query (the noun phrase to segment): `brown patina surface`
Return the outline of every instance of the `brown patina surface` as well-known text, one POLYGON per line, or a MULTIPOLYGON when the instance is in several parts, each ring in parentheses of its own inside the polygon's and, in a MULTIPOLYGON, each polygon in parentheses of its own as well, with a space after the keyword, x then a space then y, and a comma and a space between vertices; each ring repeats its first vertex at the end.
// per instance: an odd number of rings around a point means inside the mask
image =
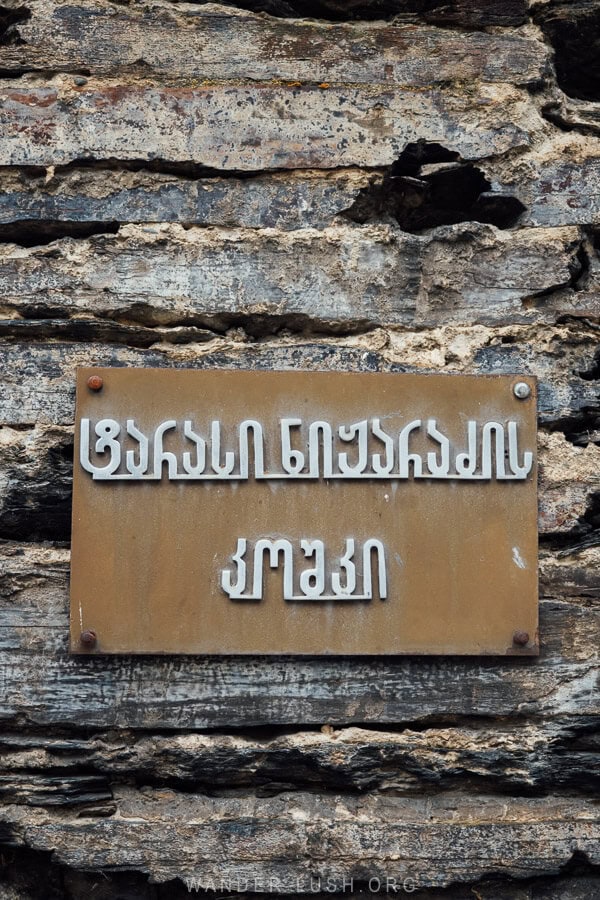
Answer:
MULTIPOLYGON (((537 545, 535 465, 525 480, 412 478, 400 478, 323 478, 324 459, 320 450, 318 479, 255 478, 251 440, 248 480, 169 480, 165 463, 161 480, 96 480, 80 466, 78 442, 75 454, 71 596, 72 651, 90 653, 80 634, 91 629, 98 637, 91 653, 273 654, 537 654, 537 545), (316 564, 300 550, 302 540, 324 541, 326 580, 338 567, 349 537, 356 541, 357 595, 362 583, 362 546, 368 539, 380 540, 385 549, 387 588, 385 599, 380 596, 375 551, 372 555, 373 599, 284 600, 282 553, 277 568, 270 568, 265 556, 262 600, 231 599, 221 587, 222 570, 230 568, 239 537, 247 539, 248 586, 252 586, 252 548, 259 539, 289 540, 294 548, 294 595, 298 595, 299 575, 316 564)), ((107 463, 108 453, 94 454, 94 425, 105 417, 120 422, 124 433, 128 418, 150 439, 159 423, 175 419, 179 426, 164 435, 164 449, 181 458, 185 449, 195 457, 194 444, 183 436, 183 420, 191 420, 196 433, 209 439, 211 421, 221 422, 220 459, 239 446, 238 427, 243 420, 258 420, 265 431, 265 472, 281 472, 280 419, 301 418, 303 425, 292 430, 292 444, 308 458, 308 424, 321 420, 332 424, 335 454, 346 451, 348 464, 357 464, 357 444, 335 438, 339 426, 377 418, 398 447, 397 433, 412 420, 424 422, 410 438, 410 452, 421 456, 425 473, 428 452, 440 457, 440 447, 424 431, 431 418, 450 441, 451 458, 467 449, 467 422, 517 422, 520 458, 536 446, 535 380, 527 377, 532 396, 519 400, 512 391, 520 376, 435 376, 406 374, 144 370, 118 368, 78 370, 76 435, 82 418, 90 419, 92 457, 99 466, 107 463), (87 387, 92 374, 104 379, 100 392, 87 387)), ((369 434, 369 455, 385 453, 382 443, 369 434)), ((125 449, 139 446, 131 440, 123 445, 121 474, 125 473, 125 449)), ((207 439, 207 469, 210 473, 210 443, 207 439)))

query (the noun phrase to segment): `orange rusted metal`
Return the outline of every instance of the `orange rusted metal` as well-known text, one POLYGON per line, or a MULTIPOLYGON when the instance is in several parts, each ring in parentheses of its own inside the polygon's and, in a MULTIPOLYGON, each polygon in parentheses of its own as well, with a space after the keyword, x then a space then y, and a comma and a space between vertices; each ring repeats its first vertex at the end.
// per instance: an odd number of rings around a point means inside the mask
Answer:
POLYGON ((537 654, 536 384, 531 377, 162 370, 116 368, 78 371, 71 588, 71 650, 76 653, 290 654, 537 654), (102 378, 102 391, 90 392, 89 378, 102 378), (95 642, 82 640, 84 633, 95 633, 95 642))
POLYGON ((93 391, 100 391, 103 386, 103 380, 101 376, 97 375, 93 375, 88 378, 87 383, 88 388, 93 391))

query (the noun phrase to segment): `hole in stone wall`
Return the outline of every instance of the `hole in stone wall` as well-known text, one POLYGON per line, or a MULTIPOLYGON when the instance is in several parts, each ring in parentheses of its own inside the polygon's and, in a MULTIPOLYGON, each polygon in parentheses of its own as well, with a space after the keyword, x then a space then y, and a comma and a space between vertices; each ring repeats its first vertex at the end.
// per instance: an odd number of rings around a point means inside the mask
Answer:
POLYGON ((596 352, 592 363, 589 369, 581 371, 578 373, 582 379, 591 381, 600 380, 600 347, 596 352))
POLYGON ((556 431, 561 431, 569 442, 576 446, 585 448, 591 444, 600 445, 600 413, 597 408, 591 408, 587 407, 576 413, 557 421, 551 430, 556 431))
POLYGON ((415 232, 442 225, 449 225, 467 221, 475 221, 494 225, 502 229, 512 227, 526 207, 514 196, 491 192, 490 182, 474 164, 462 161, 458 155, 439 144, 421 141, 408 145, 381 180, 361 190, 352 206, 344 213, 349 219, 361 223, 394 220, 404 231, 415 232))
POLYGON ((0 242, 13 243, 23 247, 29 247, 45 245, 62 238, 75 238, 84 239, 97 234, 115 234, 119 232, 120 223, 112 221, 104 222, 79 222, 44 220, 21 220, 8 224, 0 225, 0 242))
POLYGON ((30 10, 23 6, 22 7, 10 8, 0 6, 0 46, 19 45, 24 43, 19 34, 18 29, 14 27, 20 22, 27 21, 31 16, 30 10))
POLYGON ((582 519, 582 529, 584 529, 589 543, 596 545, 600 544, 600 492, 596 492, 592 496, 588 507, 582 519))
POLYGON ((592 862, 586 852, 578 849, 573 851, 569 860, 560 867, 561 873, 580 874, 587 874, 591 870, 598 872, 600 866, 592 862))
POLYGON ((535 19, 540 22, 545 35, 555 49, 555 63, 558 82, 563 91, 571 97, 593 101, 600 100, 600 0, 578 0, 578 2, 564 2, 546 9, 542 8, 535 19))
POLYGON ((419 21, 451 27, 463 27, 471 30, 495 25, 512 26, 523 24, 527 19, 527 0, 479 0, 475 5, 469 0, 225 0, 224 5, 232 6, 258 12, 264 12, 277 17, 311 17, 333 21, 376 20, 397 18, 407 21, 419 21))
POLYGON ((73 462, 73 443, 68 441, 51 448, 41 457, 39 466, 30 476, 24 476, 18 467, 4 466, 10 487, 3 498, 0 513, 0 539, 16 541, 48 541, 69 542, 71 532, 71 493, 73 462))

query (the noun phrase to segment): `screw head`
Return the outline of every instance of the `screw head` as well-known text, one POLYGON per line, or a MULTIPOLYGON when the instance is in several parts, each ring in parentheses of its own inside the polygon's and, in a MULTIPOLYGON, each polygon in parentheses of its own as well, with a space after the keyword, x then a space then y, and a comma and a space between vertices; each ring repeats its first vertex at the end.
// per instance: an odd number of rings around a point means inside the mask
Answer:
POLYGON ((80 639, 81 644, 89 648, 95 646, 97 640, 97 636, 95 631, 90 629, 85 631, 81 632, 80 639))
POLYGON ((88 388, 93 391, 100 391, 103 386, 103 380, 101 376, 97 375, 93 375, 88 378, 87 383, 88 388))
POLYGON ((513 643, 519 646, 524 646, 529 643, 529 635, 527 632, 520 630, 514 632, 513 637, 513 643))
POLYGON ((531 392, 530 386, 524 382, 519 382, 514 385, 513 391, 515 396, 519 399, 526 399, 530 396, 531 392))

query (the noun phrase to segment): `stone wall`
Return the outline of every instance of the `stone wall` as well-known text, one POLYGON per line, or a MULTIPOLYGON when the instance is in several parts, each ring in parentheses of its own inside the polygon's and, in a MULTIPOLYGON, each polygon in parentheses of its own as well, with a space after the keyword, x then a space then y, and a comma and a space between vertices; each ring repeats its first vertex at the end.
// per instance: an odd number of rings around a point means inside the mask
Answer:
POLYGON ((0 11, 0 403, 0 898, 180 898, 196 887, 210 898, 230 894, 318 895, 332 889, 365 898, 395 885, 416 897, 494 900, 581 900, 600 896, 598 677, 600 622, 599 312, 600 292, 600 1, 506 0, 269 0, 223 5, 152 0, 2 0, 0 11), (534 374, 540 379, 540 658, 329 658, 71 657, 67 651, 69 550, 75 366, 93 365, 534 374))

